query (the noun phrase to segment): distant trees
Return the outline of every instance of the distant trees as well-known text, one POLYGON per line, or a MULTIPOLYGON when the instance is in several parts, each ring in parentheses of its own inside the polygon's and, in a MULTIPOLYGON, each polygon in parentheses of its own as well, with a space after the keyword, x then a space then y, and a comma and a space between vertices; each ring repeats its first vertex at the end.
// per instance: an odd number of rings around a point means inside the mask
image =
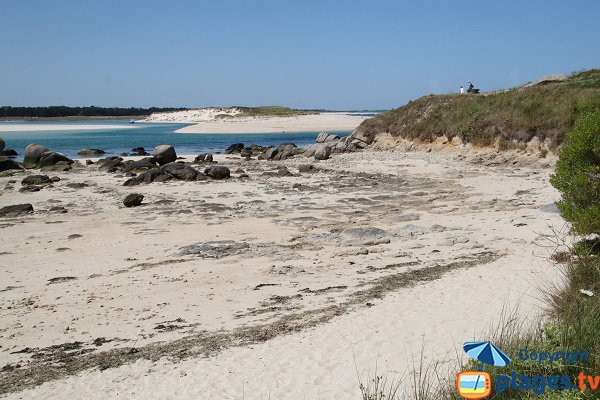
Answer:
POLYGON ((43 107, 20 107, 2 106, 0 109, 0 118, 23 118, 36 117, 40 118, 59 117, 119 117, 132 116, 149 115, 156 112, 164 112, 185 110, 185 108, 161 108, 155 107, 147 108, 143 108, 95 107, 97 106, 81 107, 53 106, 43 107))

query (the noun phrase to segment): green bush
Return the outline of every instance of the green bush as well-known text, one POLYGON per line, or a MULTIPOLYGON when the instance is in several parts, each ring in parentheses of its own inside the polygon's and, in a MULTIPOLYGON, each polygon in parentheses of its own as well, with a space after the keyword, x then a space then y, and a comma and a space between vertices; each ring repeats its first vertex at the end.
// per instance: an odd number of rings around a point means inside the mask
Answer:
POLYGON ((562 199, 558 205, 562 215, 566 220, 571 222, 574 233, 585 235, 595 233, 600 234, 600 111, 584 113, 578 120, 572 130, 567 134, 565 143, 560 153, 555 172, 551 179, 551 184, 562 193, 562 199))

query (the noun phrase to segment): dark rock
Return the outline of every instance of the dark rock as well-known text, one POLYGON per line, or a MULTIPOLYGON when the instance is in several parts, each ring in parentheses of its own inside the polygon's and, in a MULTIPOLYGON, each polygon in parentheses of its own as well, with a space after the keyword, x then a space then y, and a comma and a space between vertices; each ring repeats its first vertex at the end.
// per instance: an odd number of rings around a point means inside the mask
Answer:
POLYGON ((18 153, 13 149, 6 149, 2 151, 0 151, 0 155, 3 156, 10 157, 14 157, 18 156, 18 153))
POLYGON ((86 183, 80 182, 74 182, 72 183, 68 183, 64 186, 66 186, 73 189, 80 189, 90 186, 86 183))
POLYGON ((56 152, 47 151, 47 152, 42 153, 39 160, 38 165, 41 168, 50 166, 54 166, 60 162, 64 162, 68 164, 72 164, 74 160, 72 160, 60 153, 56 152))
POLYGON ((0 137, 0 151, 3 151, 5 148, 5 143, 4 139, 0 137))
POLYGON ((244 148, 244 144, 242 143, 237 143, 229 146, 224 152, 226 154, 240 153, 244 148))
POLYGON ((292 175, 290 171, 289 171, 287 167, 283 166, 278 169, 277 174, 279 176, 285 176, 292 175))
POLYGON ((32 204, 18 204, 14 205, 11 205, 0 208, 0 217, 12 217, 19 216, 25 214, 32 213, 34 210, 32 204))
MULTIPOLYGON (((166 174, 166 173, 164 174, 160 174, 155 177, 154 182, 165 182, 173 179, 173 178, 170 174, 166 174)), ((200 175, 199 173, 198 175, 200 175)))
POLYGON ((64 207, 60 206, 53 206, 55 207, 51 207, 49 210, 50 213, 66 213, 68 212, 64 207))
POLYGON ((124 163, 123 164, 123 159, 119 157, 110 157, 112 158, 107 158, 99 160, 98 161, 99 169, 104 171, 113 172, 119 168, 123 167, 124 163))
POLYGON ((50 178, 46 175, 30 175, 22 179, 21 183, 23 186, 32 185, 38 185, 47 184, 51 182, 50 178))
POLYGON ((56 176, 52 177, 50 179, 51 182, 55 183, 60 181, 61 180, 60 177, 56 176))
POLYGON ((24 186, 19 189, 20 194, 21 193, 36 192, 40 191, 43 187, 42 186, 30 185, 28 186, 24 186))
POLYGON ((228 167, 222 166, 218 166, 214 165, 209 167, 204 170, 204 173, 208 176, 214 179, 225 179, 230 177, 230 171, 228 167))
POLYGON ((144 196, 141 194, 137 193, 133 193, 128 195, 127 195, 123 201, 123 204, 127 207, 134 207, 138 206, 142 203, 144 196))
POLYGON ((36 168, 38 165, 42 154, 49 151, 47 148, 39 144, 31 144, 26 147, 24 157, 24 166, 27 168, 36 168))
POLYGON ((86 165, 93 165, 94 163, 93 161, 88 159, 87 161, 86 159, 86 165))
POLYGON ((131 178, 127 180, 123 183, 123 186, 132 186, 139 185, 141 182, 136 178, 131 178))
POLYGON ((133 154, 141 156, 148 155, 148 153, 146 152, 144 147, 136 147, 132 149, 131 152, 133 154))
POLYGON ((11 170, 22 170, 24 169, 23 165, 13 160, 4 160, 0 161, 0 172, 11 170))
POLYGON ((156 158, 157 163, 162 166, 169 163, 177 161, 177 156, 174 148, 170 145, 160 145, 155 147, 154 154, 156 158))
POLYGON ((140 160, 134 161, 130 161, 123 164, 122 172, 140 171, 144 171, 150 169, 156 168, 157 164, 155 163, 153 158, 145 158, 140 160))
POLYGON ((100 149, 91 149, 87 148, 89 149, 82 149, 78 151, 78 155, 100 155, 105 154, 105 151, 100 149))
POLYGON ((71 164, 65 161, 60 161, 54 165, 50 165, 40 168, 40 171, 47 172, 63 172, 71 170, 71 164))
POLYGON ((177 163, 170 163, 160 167, 160 172, 166 173, 170 175, 176 179, 190 181, 195 181, 198 171, 188 165, 177 163))

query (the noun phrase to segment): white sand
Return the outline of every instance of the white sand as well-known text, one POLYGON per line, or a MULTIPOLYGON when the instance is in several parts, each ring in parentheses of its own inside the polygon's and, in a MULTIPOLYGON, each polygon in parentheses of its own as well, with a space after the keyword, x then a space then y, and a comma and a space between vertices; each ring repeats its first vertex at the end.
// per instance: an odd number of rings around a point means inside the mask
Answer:
POLYGON ((191 123, 193 124, 178 130, 179 133, 237 134, 296 132, 325 131, 351 131, 358 127, 367 117, 358 116, 343 112, 332 112, 286 117, 239 117, 240 110, 236 108, 207 108, 205 109, 196 109, 174 112, 153 114, 143 122, 170 123, 191 123), (229 118, 219 118, 225 114, 229 118))
POLYGON ((103 130, 126 129, 136 128, 135 124, 121 125, 97 124, 41 124, 37 123, 33 124, 29 123, 4 123, 0 122, 0 132, 5 132, 46 131, 57 131, 80 130, 103 130))
MULTIPOLYGON (((359 397, 356 367, 364 380, 377 364, 379 371, 405 375, 406 389, 410 386, 413 358, 417 358, 424 342, 426 363, 439 362, 451 369, 464 341, 488 338, 483 334, 506 306, 520 303, 519 316, 524 319, 540 312, 540 284, 557 280, 557 267, 550 262, 546 234, 564 225, 559 215, 539 209, 559 198, 548 182, 550 171, 508 167, 488 168, 458 161, 451 153, 364 152, 337 156, 317 165, 325 171, 286 177, 264 177, 262 171, 284 163, 295 175, 302 158, 280 162, 245 162, 236 157, 218 156, 219 163, 246 170, 252 179, 215 182, 173 182, 132 187, 119 186, 125 179, 88 169, 58 175, 64 180, 39 192, 27 194, 5 189, 0 197, 0 206, 31 201, 37 212, 31 216, 0 220, 4 240, 0 252, 0 282, 10 290, 0 291, 0 352, 4 363, 34 363, 29 354, 11 354, 26 347, 44 347, 79 340, 95 353, 113 348, 142 348, 151 343, 168 343, 186 336, 263 325, 301 313, 320 315, 322 308, 342 306, 381 279, 417 269, 428 268, 490 253, 498 257, 497 261, 465 269, 458 269, 410 287, 400 287, 382 297, 356 302, 332 320, 260 343, 228 348, 207 357, 192 357, 176 363, 164 358, 156 362, 145 360, 101 371, 96 368, 12 394, 6 398, 143 399, 342 399, 359 397), (378 227, 390 233, 390 242, 369 246, 341 246, 314 239, 353 227, 378 227), (217 259, 178 255, 181 246, 218 240, 231 240, 252 246, 247 250, 217 259), (144 193, 146 206, 130 209, 120 206, 121 198, 132 192, 144 193), (44 211, 55 204, 67 207, 68 214, 51 214, 44 211), (96 347, 89 343, 99 337, 123 339, 96 347), (408 235, 409 223, 425 229, 423 234, 408 235), (49 279, 68 276, 78 279, 48 285, 49 279), (71 190, 66 183, 87 182, 89 187, 71 190), (183 326, 168 333, 156 328, 161 325, 183 326), (447 227, 442 231, 428 229, 435 224, 447 227), (257 284, 276 284, 255 289, 257 284), (73 233, 83 237, 67 239, 73 233)), ((10 178, 0 178, 3 187, 10 178)))

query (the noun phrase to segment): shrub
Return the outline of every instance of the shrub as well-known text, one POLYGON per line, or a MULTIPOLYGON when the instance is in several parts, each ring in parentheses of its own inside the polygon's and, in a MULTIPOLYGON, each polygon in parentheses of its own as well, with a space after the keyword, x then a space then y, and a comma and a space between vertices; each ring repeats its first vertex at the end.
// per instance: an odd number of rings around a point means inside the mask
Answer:
POLYGON ((583 114, 576 123, 574 128, 567 134, 565 143, 560 153, 555 173, 551 178, 551 184, 562 193, 562 199, 558 205, 562 215, 566 220, 571 222, 574 233, 585 235, 595 233, 600 234, 600 112, 596 111, 583 114))

